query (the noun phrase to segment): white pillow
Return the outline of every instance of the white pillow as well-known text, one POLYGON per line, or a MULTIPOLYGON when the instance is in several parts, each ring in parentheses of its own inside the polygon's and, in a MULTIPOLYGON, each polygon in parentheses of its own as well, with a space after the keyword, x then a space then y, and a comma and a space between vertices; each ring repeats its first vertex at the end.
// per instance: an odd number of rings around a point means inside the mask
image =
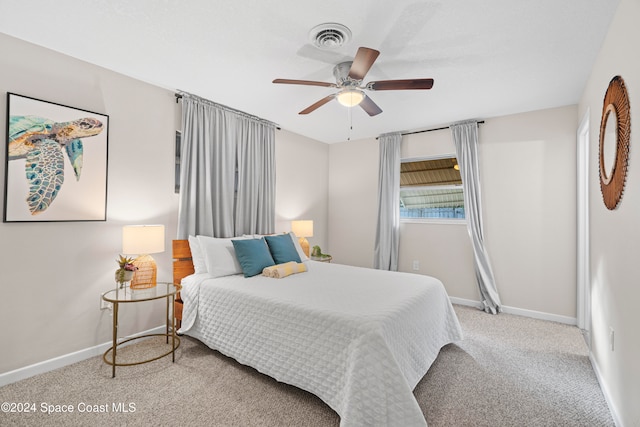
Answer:
MULTIPOLYGON (((199 235, 197 237, 203 252, 208 274, 213 277, 220 277, 242 273, 242 269, 237 259, 231 238, 217 238, 199 235)), ((244 237, 236 237, 235 239, 241 239, 244 237)))
POLYGON ((302 262, 309 260, 309 259, 305 253, 300 245, 298 237, 292 232, 287 233, 289 234, 296 248, 298 254, 302 262))
POLYGON ((207 273, 207 266, 205 262, 204 254, 198 239, 196 236, 189 235, 188 240, 192 256, 192 261, 194 266, 195 274, 207 273))

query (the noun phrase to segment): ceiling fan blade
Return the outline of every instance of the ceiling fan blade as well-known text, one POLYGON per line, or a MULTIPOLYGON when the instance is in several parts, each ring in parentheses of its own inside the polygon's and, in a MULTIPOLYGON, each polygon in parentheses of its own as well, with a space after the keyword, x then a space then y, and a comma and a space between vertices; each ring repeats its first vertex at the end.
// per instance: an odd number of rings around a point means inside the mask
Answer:
POLYGON ((357 52, 349 71, 349 77, 356 80, 362 80, 369 70, 377 58, 379 56, 380 52, 374 49, 364 47, 360 47, 357 52))
POLYGON ((332 87, 337 87, 336 83, 331 83, 316 81, 303 80, 281 79, 275 79, 272 83, 286 84, 309 85, 313 86, 332 87))
POLYGON ((307 114, 308 114, 314 111, 318 108, 322 106, 332 100, 335 96, 335 94, 331 94, 323 98, 305 109, 299 112, 300 115, 307 114))
POLYGON ((378 105, 369 97, 365 95, 364 99, 362 100, 360 104, 359 104, 361 108, 371 116, 374 116, 381 113, 382 111, 378 105))
POLYGON ((367 88, 373 90, 403 90, 426 89, 432 89, 434 82, 434 80, 430 78, 426 79, 415 79, 397 80, 375 81, 370 82, 367 84, 367 88))

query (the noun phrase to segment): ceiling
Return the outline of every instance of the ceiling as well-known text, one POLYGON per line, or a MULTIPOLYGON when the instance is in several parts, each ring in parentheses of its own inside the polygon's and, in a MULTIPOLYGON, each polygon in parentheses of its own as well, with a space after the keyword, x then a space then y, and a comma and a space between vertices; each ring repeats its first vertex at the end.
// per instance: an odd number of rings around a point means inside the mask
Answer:
POLYGON ((182 90, 275 122, 284 129, 327 143, 373 137, 385 132, 422 130, 472 118, 480 119, 577 103, 619 0, 447 0, 418 1, 412 0, 328 0, 311 2, 299 0, 55 0, 0 0, 0 32, 16 37, 171 90, 182 90), (313 80, 333 82, 333 65, 353 57, 360 45, 382 52, 363 81, 430 77, 436 81, 432 90, 367 92, 384 112, 371 118, 359 107, 348 109, 333 100, 307 116, 297 113, 336 90, 324 87, 272 84, 274 78, 313 80), (338 22, 352 31, 351 41, 336 50, 323 50, 311 45, 309 30, 325 22, 338 22))

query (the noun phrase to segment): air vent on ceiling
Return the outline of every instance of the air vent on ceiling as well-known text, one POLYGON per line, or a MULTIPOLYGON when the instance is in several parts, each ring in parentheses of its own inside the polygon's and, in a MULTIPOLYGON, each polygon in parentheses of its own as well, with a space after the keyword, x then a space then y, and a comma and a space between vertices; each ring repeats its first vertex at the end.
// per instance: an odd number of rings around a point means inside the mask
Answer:
POLYGON ((325 23, 317 26, 312 29, 309 34, 310 39, 315 46, 324 49, 333 49, 338 48, 349 42, 351 38, 351 31, 344 25, 336 23, 325 23))

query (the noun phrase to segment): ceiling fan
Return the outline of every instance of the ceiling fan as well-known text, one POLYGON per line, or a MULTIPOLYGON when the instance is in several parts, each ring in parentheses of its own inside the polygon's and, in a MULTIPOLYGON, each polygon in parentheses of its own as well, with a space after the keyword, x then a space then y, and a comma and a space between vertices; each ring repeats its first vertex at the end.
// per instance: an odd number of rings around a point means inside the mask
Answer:
POLYGON ((272 83, 318 86, 339 88, 338 92, 325 97, 298 113, 307 115, 335 98, 343 105, 350 107, 358 105, 370 116, 374 116, 382 112, 380 108, 370 97, 365 94, 364 90, 376 91, 385 90, 402 90, 431 89, 434 82, 432 78, 420 79, 390 80, 372 81, 362 86, 362 81, 379 55, 379 51, 370 48, 360 47, 353 61, 342 62, 336 65, 332 71, 337 83, 304 80, 274 79, 272 83))

